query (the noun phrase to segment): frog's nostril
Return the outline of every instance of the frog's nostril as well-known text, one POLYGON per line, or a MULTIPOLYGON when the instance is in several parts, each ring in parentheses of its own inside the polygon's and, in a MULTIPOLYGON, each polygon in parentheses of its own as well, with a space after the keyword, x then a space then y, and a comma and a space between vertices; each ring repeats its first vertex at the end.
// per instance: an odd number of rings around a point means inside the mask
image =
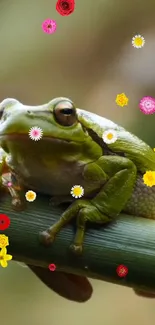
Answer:
POLYGON ((32 112, 28 110, 27 109, 27 114, 30 116, 34 116, 33 112, 32 112))

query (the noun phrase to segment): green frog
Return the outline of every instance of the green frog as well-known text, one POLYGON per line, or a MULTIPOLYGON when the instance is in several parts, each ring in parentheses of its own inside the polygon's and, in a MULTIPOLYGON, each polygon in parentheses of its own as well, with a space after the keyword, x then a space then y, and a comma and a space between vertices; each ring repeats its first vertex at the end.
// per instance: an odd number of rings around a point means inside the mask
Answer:
POLYGON ((0 161, 1 186, 4 187, 3 176, 7 171, 11 176, 13 186, 10 190, 12 197, 12 204, 15 209, 22 209, 25 198, 21 194, 27 189, 50 195, 56 203, 70 202, 70 205, 58 220, 48 229, 40 233, 40 239, 43 244, 47 245, 53 242, 57 234, 71 219, 76 218, 76 232, 74 240, 70 247, 73 253, 82 254, 85 229, 87 221, 99 224, 104 224, 113 220, 122 212, 132 215, 155 219, 155 186, 149 187, 143 183, 143 174, 147 171, 155 171, 155 152, 144 142, 120 126, 107 119, 87 111, 77 108, 71 100, 60 96, 41 106, 27 106, 14 99, 6 99, 0 103, 0 145, 4 152, 0 161), (42 136, 37 142, 30 136, 30 130, 35 127, 42 131, 42 136), (71 189, 79 185, 84 195, 79 199, 71 195, 71 189), (115 134, 115 141, 110 140, 115 134))

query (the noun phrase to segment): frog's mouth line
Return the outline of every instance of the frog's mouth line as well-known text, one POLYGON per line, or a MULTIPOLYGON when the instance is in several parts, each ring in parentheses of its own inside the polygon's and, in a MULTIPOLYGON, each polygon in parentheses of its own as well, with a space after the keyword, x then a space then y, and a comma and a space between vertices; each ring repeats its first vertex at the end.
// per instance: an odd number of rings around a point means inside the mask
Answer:
MULTIPOLYGON (((14 140, 23 141, 23 139, 26 141, 38 142, 42 141, 42 139, 53 142, 62 144, 63 143, 74 143, 74 141, 65 139, 57 138, 53 137, 43 136, 43 138, 39 140, 36 141, 31 139, 27 134, 21 134, 13 133, 11 134, 4 134, 0 135, 0 140, 6 139, 9 140, 13 141, 14 140)), ((78 141, 76 140, 77 143, 83 143, 86 141, 78 141)))

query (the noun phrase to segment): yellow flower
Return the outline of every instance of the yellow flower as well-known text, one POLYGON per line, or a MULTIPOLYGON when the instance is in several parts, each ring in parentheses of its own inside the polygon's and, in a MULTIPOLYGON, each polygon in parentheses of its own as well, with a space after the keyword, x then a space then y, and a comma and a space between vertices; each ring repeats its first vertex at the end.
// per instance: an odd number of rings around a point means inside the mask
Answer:
POLYGON ((143 176, 143 178, 144 184, 150 187, 154 186, 155 184, 155 171, 147 171, 143 176))
POLYGON ((139 35, 135 35, 132 39, 132 45, 136 48, 142 48, 144 46, 145 42, 145 40, 143 36, 139 35))
POLYGON ((8 261, 12 259, 12 255, 7 254, 7 249, 4 247, 3 247, 0 252, 0 265, 4 268, 8 266, 7 260, 8 261))
POLYGON ((155 152, 155 148, 153 148, 154 153, 155 152))
POLYGON ((30 190, 26 192, 25 196, 27 201, 32 202, 36 199, 36 193, 33 191, 30 190))
POLYGON ((127 96, 126 97, 125 93, 120 93, 122 94, 118 94, 115 101, 116 101, 117 105, 122 107, 127 105, 129 100, 127 96))
POLYGON ((1 235, 0 236, 0 248, 1 248, 5 247, 9 245, 8 237, 3 234, 1 235))
POLYGON ((80 198, 84 195, 84 191, 83 187, 79 185, 76 185, 72 187, 71 190, 71 195, 75 198, 80 198))

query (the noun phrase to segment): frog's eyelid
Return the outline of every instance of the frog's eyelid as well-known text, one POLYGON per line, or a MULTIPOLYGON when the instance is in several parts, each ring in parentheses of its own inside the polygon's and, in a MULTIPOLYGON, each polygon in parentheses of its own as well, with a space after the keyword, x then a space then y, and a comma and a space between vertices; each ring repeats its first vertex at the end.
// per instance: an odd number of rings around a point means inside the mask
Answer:
POLYGON ((19 101, 13 98, 6 98, 8 99, 4 99, 0 104, 0 110, 4 110, 4 109, 14 105, 18 103, 19 103, 19 101))
POLYGON ((12 103, 14 102, 10 103, 9 103, 1 107, 0 108, 0 112, 3 111, 5 111, 3 110, 11 107, 15 105, 17 103, 12 103))

